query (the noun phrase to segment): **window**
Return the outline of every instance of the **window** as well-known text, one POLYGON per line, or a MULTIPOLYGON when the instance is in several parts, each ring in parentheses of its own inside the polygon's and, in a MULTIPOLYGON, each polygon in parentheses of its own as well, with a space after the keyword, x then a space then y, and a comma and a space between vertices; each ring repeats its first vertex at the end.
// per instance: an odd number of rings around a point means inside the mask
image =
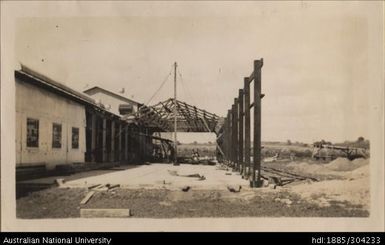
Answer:
POLYGON ((79 128, 77 128, 73 127, 72 130, 72 149, 78 149, 79 147, 79 128))
POLYGON ((53 123, 52 140, 52 148, 61 148, 62 130, 62 126, 61 124, 53 123))
POLYGON ((39 120, 35 119, 27 118, 27 147, 38 147, 39 145, 39 120))

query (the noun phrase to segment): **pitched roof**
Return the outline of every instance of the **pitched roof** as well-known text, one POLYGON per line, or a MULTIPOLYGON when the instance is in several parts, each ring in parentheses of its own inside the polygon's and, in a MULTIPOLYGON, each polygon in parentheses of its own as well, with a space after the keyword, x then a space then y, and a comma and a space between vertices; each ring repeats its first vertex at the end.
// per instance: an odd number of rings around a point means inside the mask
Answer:
POLYGON ((129 103, 133 103, 138 105, 142 105, 143 104, 136 101, 132 100, 128 98, 115 93, 100 87, 96 86, 95 86, 91 88, 83 91, 83 93, 90 95, 94 94, 100 91, 111 96, 127 102, 129 103))
POLYGON ((69 98, 82 104, 86 104, 96 106, 95 100, 88 96, 84 94, 74 90, 65 85, 54 80, 31 69, 24 65, 21 65, 21 70, 15 70, 15 77, 24 81, 29 82, 36 85, 49 90, 55 93, 69 98))

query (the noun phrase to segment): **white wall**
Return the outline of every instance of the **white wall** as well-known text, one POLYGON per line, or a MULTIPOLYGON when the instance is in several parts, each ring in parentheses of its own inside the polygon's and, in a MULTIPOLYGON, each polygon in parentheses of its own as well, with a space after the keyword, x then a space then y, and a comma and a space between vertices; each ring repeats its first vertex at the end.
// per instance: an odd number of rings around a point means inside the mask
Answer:
MULTIPOLYGON (((119 113, 119 105, 122 104, 127 104, 127 102, 111 96, 107 94, 105 94, 101 92, 98 92, 94 94, 88 96, 92 97, 97 103, 101 102, 104 106, 105 105, 107 110, 117 115, 121 115, 119 113), (111 106, 111 107, 109 110, 108 107, 111 106)), ((133 103, 133 105, 132 103, 135 113, 137 110, 137 105, 133 103)))
POLYGON ((85 109, 82 105, 60 96, 53 93, 24 82, 16 81, 16 166, 25 166, 36 165, 44 163, 48 169, 52 169, 58 164, 62 164, 76 162, 84 162, 85 144, 85 130, 86 122, 85 109), (39 119, 39 147, 27 147, 26 141, 27 135, 27 118, 39 119), (62 124, 62 144, 61 148, 52 148, 52 123, 58 123, 62 124), (79 127, 79 149, 72 149, 72 127, 79 127))

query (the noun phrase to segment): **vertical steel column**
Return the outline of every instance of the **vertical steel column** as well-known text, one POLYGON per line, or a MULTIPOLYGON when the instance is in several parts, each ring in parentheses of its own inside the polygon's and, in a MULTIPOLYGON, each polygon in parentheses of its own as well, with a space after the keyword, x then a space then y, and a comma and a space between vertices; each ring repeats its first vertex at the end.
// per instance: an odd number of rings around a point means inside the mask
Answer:
POLYGON ((239 109, 238 108, 238 98, 235 98, 234 101, 234 138, 234 160, 237 172, 239 170, 238 145, 239 142, 238 137, 238 126, 239 122, 238 113, 239 109))
POLYGON ((110 158, 110 162, 114 162, 116 160, 115 157, 115 136, 116 138, 115 131, 115 121, 113 120, 111 120, 111 145, 110 158))
POLYGON ((251 130, 250 125, 250 85, 249 78, 245 76, 244 81, 244 103, 245 119, 244 117, 245 123, 244 122, 245 129, 245 133, 244 137, 245 145, 245 154, 244 152, 245 158, 244 160, 247 171, 246 176, 249 177, 250 175, 251 163, 250 159, 251 145, 251 139, 250 134, 251 130))
POLYGON ((226 142, 227 136, 227 120, 228 120, 226 116, 225 119, 223 123, 223 130, 221 139, 224 156, 223 157, 223 161, 225 161, 227 156, 227 140, 226 142))
POLYGON ((238 125, 238 162, 239 164, 242 177, 244 176, 244 172, 245 170, 244 166, 243 141, 243 125, 244 119, 243 121, 244 106, 243 93, 243 89, 239 89, 239 94, 238 99, 239 109, 238 116, 239 114, 238 125))
POLYGON ((127 161, 128 161, 128 150, 129 146, 128 137, 128 125, 125 125, 125 143, 124 156, 124 160, 127 161))
POLYGON ((107 128, 107 119, 105 118, 101 119, 103 120, 103 123, 102 127, 103 125, 102 138, 102 161, 105 162, 107 161, 107 151, 106 140, 107 136, 106 138, 107 128))
POLYGON ((232 106, 231 113, 232 117, 232 121, 231 128, 232 134, 231 153, 232 151, 231 157, 232 155, 231 160, 232 166, 235 166, 236 160, 236 138, 235 140, 237 133, 236 128, 235 126, 237 122, 236 123, 235 110, 235 104, 233 104, 232 106))
POLYGON ((96 150, 97 132, 97 116, 94 114, 92 114, 91 119, 92 120, 91 125, 91 162, 95 162, 96 160, 96 150))
POLYGON ((251 183, 252 187, 262 187, 261 174, 261 117, 261 69, 263 65, 263 59, 259 60, 255 60, 254 63, 254 121, 254 146, 253 144, 254 149, 253 160, 254 164, 253 169, 253 179, 251 183), (256 170, 258 171, 258 175, 256 177, 256 170))
POLYGON ((118 159, 120 161, 122 161, 122 125, 123 124, 119 123, 119 127, 118 132, 119 132, 118 139, 118 152, 119 150, 118 159))
POLYGON ((229 166, 232 160, 232 115, 231 110, 228 110, 228 136, 227 140, 228 142, 228 164, 229 166))

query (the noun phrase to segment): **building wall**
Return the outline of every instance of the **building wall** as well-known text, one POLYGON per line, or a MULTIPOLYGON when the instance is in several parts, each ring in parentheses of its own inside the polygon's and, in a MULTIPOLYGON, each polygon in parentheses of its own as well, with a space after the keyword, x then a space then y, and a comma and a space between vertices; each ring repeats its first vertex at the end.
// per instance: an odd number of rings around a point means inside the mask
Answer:
POLYGON ((66 164, 76 162, 84 162, 85 158, 85 134, 86 120, 85 109, 83 105, 77 103, 31 84, 16 80, 16 167, 45 164, 48 169, 52 169, 59 164, 66 164), (38 147, 27 147, 27 118, 39 119, 39 138, 38 147), (62 125, 61 148, 52 148, 53 123, 58 123, 62 125), (72 149, 72 127, 79 128, 79 145, 78 149, 72 149))
MULTIPOLYGON (((102 92, 98 92, 89 96, 95 100, 95 101, 99 103, 99 102, 106 106, 106 108, 108 111, 113 113, 117 115, 121 115, 119 113, 119 105, 122 104, 129 104, 125 101, 107 94, 105 94, 102 92)), ((132 103, 135 113, 136 112, 138 108, 136 103, 132 103)))

